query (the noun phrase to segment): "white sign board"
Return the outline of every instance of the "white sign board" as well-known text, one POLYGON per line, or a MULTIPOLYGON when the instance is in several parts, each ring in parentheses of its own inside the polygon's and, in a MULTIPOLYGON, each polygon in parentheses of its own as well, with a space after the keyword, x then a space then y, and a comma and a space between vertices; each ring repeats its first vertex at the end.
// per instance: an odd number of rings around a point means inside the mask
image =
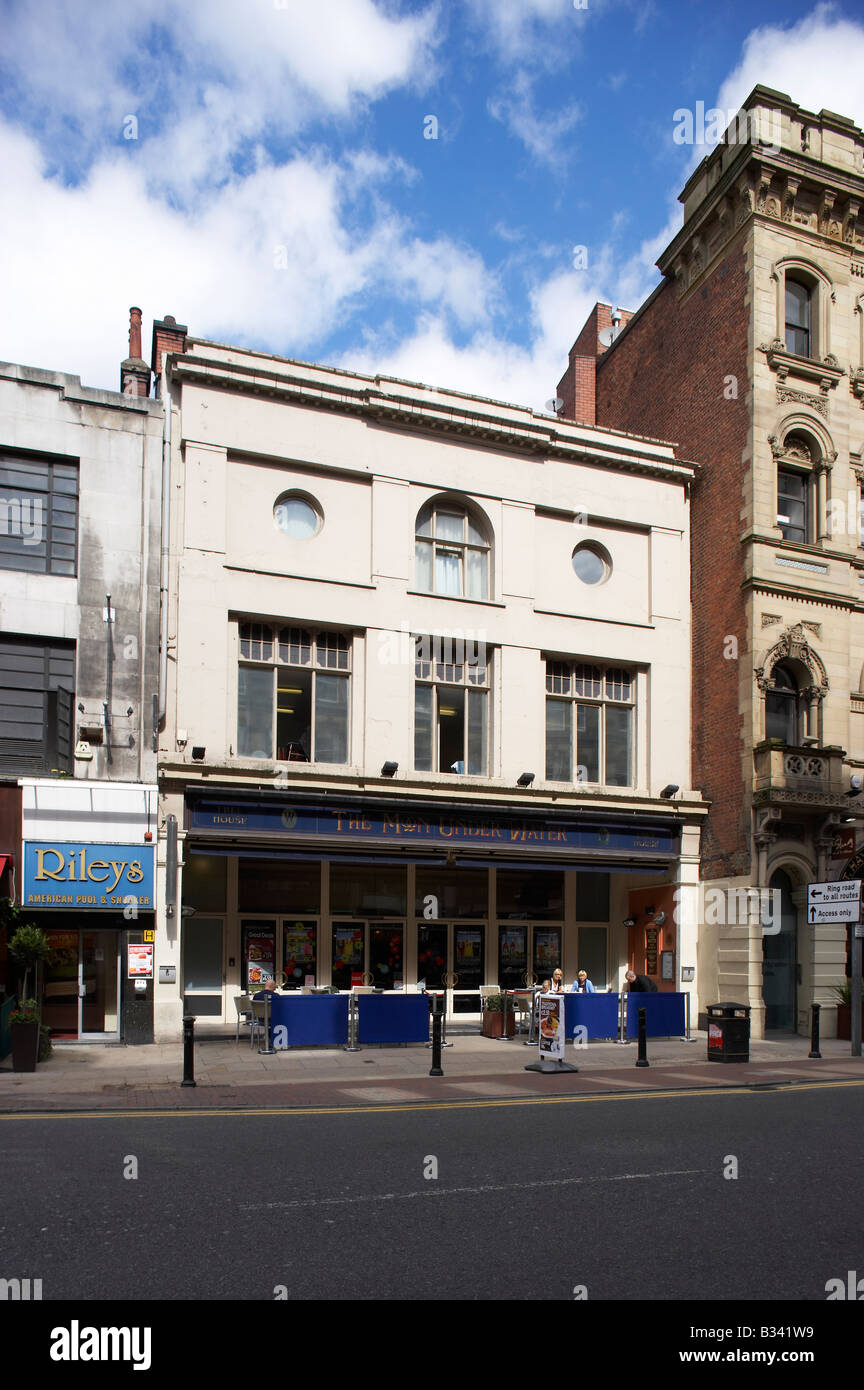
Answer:
POLYGON ((828 883, 817 883, 808 885, 808 923, 813 924, 858 922, 860 914, 861 880, 850 880, 828 883))
POLYGON ((564 1010, 564 999, 563 994, 550 994, 539 995, 539 1016, 538 1039, 540 1060, 548 1059, 561 1061, 564 1057, 565 1029, 564 1010))

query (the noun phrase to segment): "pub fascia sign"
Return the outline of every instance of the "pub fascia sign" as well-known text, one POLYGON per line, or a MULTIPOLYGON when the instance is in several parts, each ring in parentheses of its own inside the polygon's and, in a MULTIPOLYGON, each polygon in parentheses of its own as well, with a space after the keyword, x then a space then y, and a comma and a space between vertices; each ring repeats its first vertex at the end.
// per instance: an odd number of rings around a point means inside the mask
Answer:
POLYGON ((539 820, 463 816, 458 819, 407 813, 403 809, 380 812, 311 806, 291 807, 274 804, 247 807, 213 803, 197 803, 190 806, 190 828, 201 830, 290 833, 297 835, 377 840, 484 841, 505 845, 556 845, 572 848, 598 848, 648 853, 671 853, 674 831, 647 831, 636 826, 631 832, 616 826, 606 828, 550 825, 539 820))
POLYGON ((58 843, 29 841, 25 843, 23 905, 35 907, 81 907, 111 910, 127 907, 132 900, 142 910, 153 910, 153 846, 106 844, 58 843))

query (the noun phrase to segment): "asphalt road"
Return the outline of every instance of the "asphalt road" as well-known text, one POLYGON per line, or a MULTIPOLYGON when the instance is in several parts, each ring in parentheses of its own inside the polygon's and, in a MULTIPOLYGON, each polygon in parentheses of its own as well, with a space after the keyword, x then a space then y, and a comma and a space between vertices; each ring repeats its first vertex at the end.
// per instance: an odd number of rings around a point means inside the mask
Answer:
POLYGON ((42 1278, 43 1300, 273 1300, 282 1292, 289 1299, 374 1300, 590 1300, 826 1300, 825 1282, 864 1269, 864 1085, 727 1094, 611 1097, 541 1103, 475 1104, 314 1113, 4 1118, 0 1122, 1 1278, 42 1278))

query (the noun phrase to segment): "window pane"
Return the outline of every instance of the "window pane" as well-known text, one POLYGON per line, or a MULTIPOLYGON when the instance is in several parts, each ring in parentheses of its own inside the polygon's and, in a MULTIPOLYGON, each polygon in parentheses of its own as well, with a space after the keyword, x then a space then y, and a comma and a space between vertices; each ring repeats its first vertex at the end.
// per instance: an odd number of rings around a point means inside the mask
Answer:
POLYGON ((182 882, 183 904, 192 906, 199 911, 222 912, 226 911, 227 879, 227 858, 199 855, 190 852, 186 855, 182 882))
POLYGON ((341 670, 347 670, 349 666, 349 646, 346 638, 342 633, 320 632, 317 638, 317 661, 319 666, 341 670))
POLYGON ((474 690, 467 692, 468 708, 468 773, 485 777, 487 773, 487 697, 485 692, 474 690))
POLYGON ((438 694, 438 771, 464 774, 466 757, 465 746, 465 690, 459 687, 439 686, 438 694))
POLYGON ((352 974, 362 974, 364 967, 364 926, 359 923, 333 925, 332 936, 332 984, 339 989, 350 989, 352 982, 352 974))
POLYGON ((459 596, 461 592, 461 556, 459 552, 436 549, 435 576, 435 591, 441 594, 459 596))
POLYGON ((591 872, 581 872, 577 874, 576 893, 576 921, 596 921, 607 922, 609 918, 610 894, 610 877, 608 873, 591 872))
POLYGON ((487 595, 487 579, 488 567, 486 551, 470 549, 466 551, 467 573, 467 596, 478 599, 485 599, 487 595))
POLYGON ((423 982, 427 989, 443 989, 443 979, 447 969, 447 937, 448 931, 446 925, 418 926, 417 976, 419 982, 423 982))
POLYGON ((309 761, 311 756, 310 732, 311 728, 311 674, 303 671, 290 672, 281 670, 277 672, 277 728, 276 739, 278 760, 309 761))
POLYGON ((552 694, 569 694, 571 677, 569 666, 562 662, 546 662, 546 691, 552 694))
POLYGON ((306 538, 314 535, 318 529, 319 518, 313 507, 303 499, 295 497, 279 501, 274 508, 274 518, 279 529, 290 538, 306 538))
POLYGON ((418 540, 415 547, 416 565, 416 586, 422 590, 433 590, 433 574, 432 563, 433 551, 431 543, 426 543, 418 540))
POLYGON ((786 322, 804 328, 809 327, 809 309, 810 297, 808 289, 803 285, 795 281, 787 279, 786 284, 786 322))
POLYGON ((271 669, 240 667, 238 689, 238 755, 242 757, 273 758, 273 673, 271 669))
POLYGON ((580 704, 577 707, 577 766, 583 770, 576 773, 577 780, 592 782, 600 782, 599 736, 600 722, 600 707, 580 704))
POLYGON ((769 691, 766 695, 766 739, 781 739, 786 745, 798 745, 796 711, 796 698, 793 692, 785 691, 769 691))
POLYGON ((619 668, 610 668, 606 674, 606 698, 627 701, 631 699, 632 686, 631 675, 627 670, 619 668))
POLYGON ((599 699, 602 689, 601 670, 592 666, 582 665, 576 667, 574 671, 574 694, 599 699))
POLYGON ((488 912, 488 870, 465 867, 453 868, 427 868, 417 866, 415 888, 416 895, 415 908, 417 918, 423 917, 426 896, 433 895, 438 899, 438 917, 445 920, 454 918, 469 919, 485 919, 488 912))
POLYGON ((375 987, 385 989, 402 988, 404 983, 403 964, 403 929, 401 925, 372 928, 370 942, 369 965, 375 987))
POLYGON ((416 532, 417 536, 432 536, 432 508, 422 510, 418 518, 416 532))
POLYGON ((329 675, 318 673, 315 684, 315 761, 345 764, 348 760, 348 677, 329 675))
POLYGON ((469 543, 485 546, 487 545, 487 540, 484 534, 471 518, 469 515, 467 518, 467 536, 469 543))
POLYGON ((270 629, 259 623, 241 623, 239 629, 241 656, 251 660, 264 660, 268 661, 272 659, 272 634, 270 629))
POLYGON ((414 761, 415 771, 433 771, 433 687, 419 684, 415 686, 415 748, 414 761))
POLYGON ((369 917, 394 916, 404 914, 406 908, 407 876, 403 866, 388 866, 333 863, 330 867, 330 896, 332 913, 369 917))
POLYGON ((460 542, 464 541, 464 515, 444 512, 436 512, 436 537, 440 539, 460 542))
POLYGON ((309 665, 311 661, 311 637, 308 631, 302 629, 284 627, 279 633, 279 660, 285 664, 294 665, 309 665))
POLYGON ((241 911, 258 912, 278 912, 288 914, 317 914, 320 909, 320 895, 321 872, 319 863, 313 862, 239 857, 238 866, 238 906, 241 911))
POLYGON ((564 916, 564 872, 539 870, 508 870, 498 869, 497 874, 497 896, 498 914, 500 918, 539 920, 561 920, 564 916))
POLYGON ((546 776, 547 780, 569 781, 571 777, 572 717, 572 706, 568 701, 547 699, 546 704, 546 776))
POLYGON ((306 978, 310 977, 317 982, 317 924, 301 921, 290 921, 283 925, 283 944, 282 967, 285 989, 299 989, 304 985, 306 978))
POLYGON ((632 710, 625 708, 606 706, 606 769, 605 784, 612 786, 626 786, 631 785, 632 710))

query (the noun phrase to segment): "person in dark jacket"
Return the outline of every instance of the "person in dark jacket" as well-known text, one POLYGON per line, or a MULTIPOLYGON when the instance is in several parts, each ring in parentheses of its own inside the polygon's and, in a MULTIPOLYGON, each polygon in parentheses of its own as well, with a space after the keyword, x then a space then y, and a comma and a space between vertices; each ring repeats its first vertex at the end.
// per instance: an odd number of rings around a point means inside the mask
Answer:
POLYGON ((642 974, 638 974, 632 970, 628 970, 625 976, 630 992, 638 992, 651 993, 658 992, 656 983, 647 976, 642 974))

